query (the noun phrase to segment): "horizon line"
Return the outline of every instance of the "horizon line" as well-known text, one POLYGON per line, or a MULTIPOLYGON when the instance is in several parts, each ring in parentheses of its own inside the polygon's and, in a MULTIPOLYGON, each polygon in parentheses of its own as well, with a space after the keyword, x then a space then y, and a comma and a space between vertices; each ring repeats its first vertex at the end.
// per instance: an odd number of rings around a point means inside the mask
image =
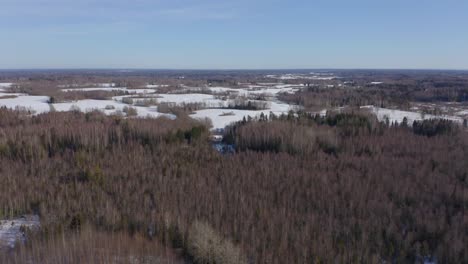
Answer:
POLYGON ((99 67, 94 68, 92 67, 69 67, 57 68, 53 67, 49 68, 45 67, 40 67, 38 68, 0 68, 0 72, 5 71, 49 71, 53 70, 64 71, 80 71, 85 70, 108 71, 297 71, 320 70, 331 70, 335 71, 344 70, 348 71, 349 70, 353 71, 364 70, 391 71, 468 71, 468 68, 464 69, 460 68, 378 68, 380 67, 372 68, 364 67, 348 68, 344 67, 344 68, 335 67, 327 68, 328 67, 322 68, 144 68, 119 68, 109 67, 111 68, 99 67))

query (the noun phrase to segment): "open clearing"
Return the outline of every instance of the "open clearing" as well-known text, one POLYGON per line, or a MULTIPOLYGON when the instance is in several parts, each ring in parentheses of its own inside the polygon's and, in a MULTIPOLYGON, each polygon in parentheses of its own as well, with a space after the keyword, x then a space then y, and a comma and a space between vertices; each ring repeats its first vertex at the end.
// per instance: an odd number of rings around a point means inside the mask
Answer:
POLYGON ((155 118, 163 116, 174 119, 175 115, 158 112, 158 105, 162 103, 180 107, 191 104, 197 104, 201 109, 194 112, 189 116, 202 120, 208 118, 212 120, 213 129, 221 129, 233 122, 239 121, 250 116, 255 117, 272 112, 277 115, 285 113, 296 107, 291 105, 279 102, 276 97, 281 93, 293 93, 300 90, 305 85, 292 85, 280 83, 257 85, 249 85, 245 88, 215 87, 183 87, 182 91, 189 91, 185 93, 177 93, 165 94, 157 93, 157 88, 165 85, 146 85, 146 89, 129 89, 125 87, 115 87, 113 83, 95 84, 91 87, 77 87, 63 86, 60 91, 67 92, 120 91, 128 95, 116 96, 106 100, 85 99, 51 104, 48 96, 35 96, 24 94, 9 93, 8 88, 13 84, 9 83, 0 85, 3 89, 0 96, 18 96, 14 98, 0 98, 0 106, 27 111, 32 114, 39 114, 51 111, 77 111, 88 112, 97 110, 109 115, 115 114, 124 115, 126 106, 135 109, 138 117, 151 117, 155 118), (235 109, 239 103, 246 104, 253 103, 265 105, 265 109, 258 110, 244 109, 235 109), (144 100, 153 100, 157 105, 141 106, 144 100), (208 93, 200 93, 200 91, 208 91, 208 93))
MULTIPOLYGON (((234 122, 240 121, 249 117, 257 117, 262 114, 267 115, 271 113, 278 115, 285 114, 292 110, 299 110, 298 106, 285 103, 278 100, 279 94, 293 94, 307 88, 310 84, 287 84, 280 82, 270 82, 268 83, 246 83, 239 87, 212 86, 193 87, 183 85, 178 89, 169 93, 158 93, 158 88, 166 87, 170 85, 160 85, 148 84, 139 89, 130 89, 126 87, 118 87, 113 83, 103 83, 91 84, 87 87, 72 85, 61 85, 57 88, 62 92, 93 92, 97 91, 112 92, 121 92, 125 94, 104 100, 88 99, 69 101, 50 104, 48 96, 41 96, 16 93, 10 90, 14 83, 0 83, 0 106, 23 111, 33 114, 39 114, 51 111, 77 111, 88 112, 97 110, 109 115, 126 115, 126 108, 130 107, 135 110, 133 116, 157 118, 162 116, 172 119, 177 117, 172 114, 159 112, 159 105, 163 104, 178 107, 185 107, 189 105, 196 105, 196 110, 188 116, 200 120, 211 119, 212 129, 222 129, 234 122), (263 105, 262 109, 244 109, 249 103, 263 105)), ((424 106, 418 105, 413 107, 411 111, 381 108, 370 105, 360 107, 374 113, 380 121, 396 122, 401 123, 405 117, 410 125, 414 121, 426 119, 439 118, 447 119, 462 123, 468 112, 467 108, 461 106, 453 107, 454 111, 447 111, 453 108, 449 105, 441 108, 447 110, 440 114, 426 114, 420 111, 424 106)), ((320 81, 332 81, 340 78, 328 73, 311 73, 309 74, 296 74, 268 75, 267 77, 280 80, 291 80, 300 79, 320 81)), ((353 82, 345 81, 337 85, 341 87, 353 82)), ((322 113, 334 109, 322 109, 322 113)), ((371 82, 371 84, 380 84, 383 82, 371 82)))

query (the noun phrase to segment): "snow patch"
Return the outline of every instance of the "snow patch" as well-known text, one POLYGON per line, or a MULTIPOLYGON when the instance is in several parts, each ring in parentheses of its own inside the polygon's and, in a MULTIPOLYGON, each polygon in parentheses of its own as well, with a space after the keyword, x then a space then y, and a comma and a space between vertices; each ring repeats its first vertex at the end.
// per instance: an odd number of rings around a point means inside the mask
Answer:
POLYGON ((24 229, 30 229, 30 230, 39 228, 40 226, 39 216, 35 215, 31 215, 29 216, 24 216, 20 218, 9 220, 0 220, 0 250, 6 249, 10 249, 14 248, 17 242, 25 242, 25 238, 24 229))
POLYGON ((299 79, 316 80, 333 80, 337 78, 338 77, 331 75, 333 74, 327 74, 311 73, 311 75, 303 74, 292 74, 272 75, 268 75, 265 77, 269 78, 283 80, 295 80, 299 79))
MULTIPOLYGON (((84 112, 90 112, 96 110, 100 111, 108 115, 115 114, 123 112, 124 107, 129 106, 129 105, 119 102, 112 100, 101 100, 85 99, 87 100, 82 100, 71 102, 53 104, 56 111, 66 112, 73 110, 78 110, 84 112)), ((146 117, 157 118, 163 116, 171 119, 175 119, 175 115, 159 113, 156 107, 150 107, 130 106, 137 110, 137 117, 146 117)))
POLYGON ((148 84, 144 87, 152 89, 159 88, 169 87, 169 85, 160 85, 148 84))
POLYGON ((0 83, 0 87, 3 88, 8 88, 12 86, 14 84, 12 83, 0 83))
POLYGON ((61 91, 65 92, 80 91, 85 91, 83 92, 90 91, 119 91, 126 92, 132 94, 141 94, 154 93, 157 91, 154 89, 130 89, 123 87, 93 87, 89 88, 74 88, 62 89, 61 91))
POLYGON ((267 116, 272 112, 276 115, 286 114, 291 110, 291 106, 287 104, 283 104, 274 102, 271 102, 271 108, 266 110, 248 110, 226 109, 207 109, 196 111, 195 114, 189 115, 193 118, 201 120, 210 119, 213 125, 212 129, 214 130, 223 129, 232 123, 240 121, 245 117, 246 118, 249 116, 253 118, 261 115, 262 113, 267 116))
POLYGON ((0 99, 0 107, 4 107, 15 110, 19 108, 25 110, 30 110, 37 114, 49 112, 50 108, 48 102, 50 98, 47 96, 33 96, 21 94, 4 94, 7 95, 15 95, 19 96, 15 98, 0 99))
POLYGON ((422 113, 406 111, 390 109, 382 108, 371 106, 362 106, 361 109, 368 109, 377 116, 379 121, 384 121, 388 118, 389 122, 391 123, 395 122, 402 123, 405 117, 411 126, 414 121, 418 121, 430 119, 445 119, 460 123, 464 122, 460 117, 441 115, 435 116, 437 115, 422 114, 422 113))

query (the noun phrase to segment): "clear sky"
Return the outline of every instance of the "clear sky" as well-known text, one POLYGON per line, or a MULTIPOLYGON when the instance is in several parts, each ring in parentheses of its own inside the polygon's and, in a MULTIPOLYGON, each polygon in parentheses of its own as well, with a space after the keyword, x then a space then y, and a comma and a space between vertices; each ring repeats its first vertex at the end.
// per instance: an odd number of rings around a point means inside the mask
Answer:
POLYGON ((405 68, 468 69, 468 0, 269 0, 52 0, 0 0, 0 68, 157 68, 186 69, 329 68, 405 68))

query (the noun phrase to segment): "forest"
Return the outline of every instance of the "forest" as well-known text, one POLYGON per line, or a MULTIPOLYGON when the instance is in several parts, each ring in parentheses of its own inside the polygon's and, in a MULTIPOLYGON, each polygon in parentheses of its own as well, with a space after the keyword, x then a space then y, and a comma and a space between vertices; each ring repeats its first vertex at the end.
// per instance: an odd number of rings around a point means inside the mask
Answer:
POLYGON ((1 263, 101 263, 106 262, 127 263, 422 263, 427 260, 442 263, 468 263, 468 219, 466 215, 468 204, 468 135, 462 127, 449 121, 426 120, 409 124, 384 124, 372 115, 361 111, 329 112, 325 117, 302 112, 245 119, 227 128, 223 143, 234 147, 234 153, 220 153, 211 145, 209 127, 182 115, 174 120, 106 116, 99 112, 51 112, 30 117, 21 112, 1 108, 0 113, 0 218, 6 219, 28 214, 38 214, 42 225, 39 230, 25 230, 28 240, 13 250, 0 255, 1 263))

